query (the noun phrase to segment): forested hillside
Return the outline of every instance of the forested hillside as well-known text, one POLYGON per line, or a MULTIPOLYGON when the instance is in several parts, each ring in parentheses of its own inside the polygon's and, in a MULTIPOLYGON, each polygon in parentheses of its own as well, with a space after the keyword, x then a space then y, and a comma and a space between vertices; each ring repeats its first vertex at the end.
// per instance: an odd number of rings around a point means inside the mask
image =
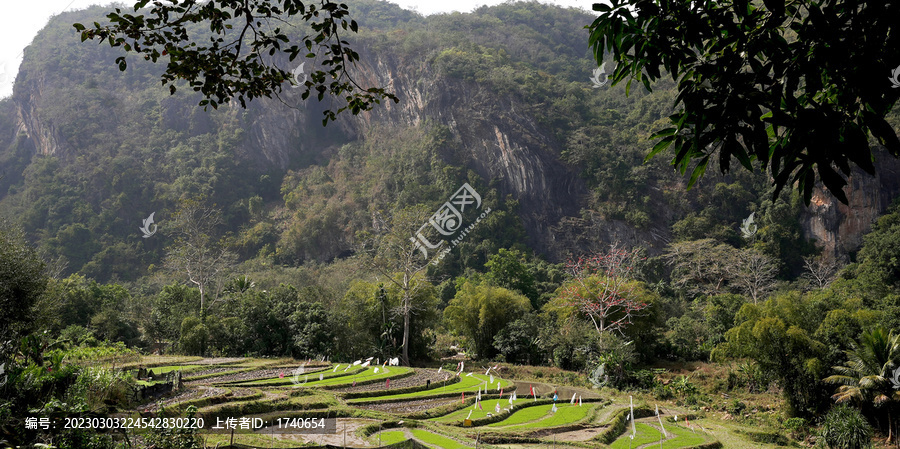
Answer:
MULTIPOLYGON (((474 13, 421 16, 385 2, 348 1, 361 30, 350 38, 362 58, 353 73, 368 84, 387 87, 401 100, 321 126, 324 104, 287 86, 280 96, 203 110, 199 95, 182 86, 174 96, 158 82, 162 67, 129 55, 125 72, 115 67, 119 49, 82 41, 71 24, 101 21, 106 10, 99 7, 56 15, 26 50, 12 97, 0 102, 0 253, 13 255, 3 263, 46 264, 20 301, 32 309, 29 318, 10 316, 9 336, 32 332, 77 347, 119 342, 135 349, 195 355, 329 357, 333 360, 405 354, 419 364, 453 354, 452 345, 479 359, 554 366, 588 374, 602 363, 616 386, 657 392, 650 367, 669 362, 749 360, 758 376, 733 372, 728 388, 764 393, 770 384, 786 400, 784 415, 813 420, 826 414, 836 385, 824 380, 877 328, 900 330, 900 268, 895 257, 900 240, 896 160, 879 154, 881 177, 854 173, 846 206, 818 189, 810 208, 789 188, 774 199, 770 176, 763 172, 708 173, 692 190, 664 156, 644 160, 652 144, 649 137, 673 111, 674 85, 594 87, 590 79, 596 64, 588 50, 585 12, 526 2, 479 8, 474 13), (440 258, 416 266, 393 249, 415 238, 417 230, 466 183, 478 194, 481 219, 440 258), (585 303, 596 288, 610 284, 629 301, 603 313, 585 303), (198 257, 206 263, 199 277, 190 265, 198 257)), ((713 400, 695 392, 681 399, 698 409, 713 400)), ((883 417, 885 409, 861 405, 865 414, 883 417)), ((305 24, 296 22, 291 33, 302 35, 305 24)), ((463 216, 468 227, 478 214, 463 216)), ((888 120, 898 129, 896 112, 888 120)))
POLYGON ((245 110, 236 106, 205 111, 195 106, 199 98, 183 89, 173 97, 156 82, 160 67, 134 60, 123 74, 115 68, 116 49, 81 43, 70 23, 95 21, 104 11, 98 8, 56 17, 27 50, 13 98, 5 101, 2 200, 4 214, 21 223, 46 257, 66 263, 65 274, 80 273, 98 280, 136 280, 160 263, 166 243, 166 222, 181 199, 202 195, 224 215, 220 231, 243 260, 260 258, 287 265, 329 261, 352 254, 355 233, 366 228, 373 211, 398 205, 437 204, 466 179, 492 200, 496 211, 491 226, 478 228, 483 248, 463 247, 445 262, 449 275, 462 273, 461 258, 479 270, 492 249, 520 244, 554 261, 617 241, 648 246, 657 255, 670 240, 712 235, 737 245, 737 225, 753 210, 764 225, 760 237, 775 255, 798 258, 777 247, 803 240, 795 223, 800 209, 768 213, 765 175, 710 178, 696 190, 686 193, 683 179, 660 158, 643 164, 649 131, 671 111, 672 86, 660 86, 651 94, 638 89, 626 96, 623 87, 593 89, 589 79, 591 64, 582 27, 591 17, 574 11, 527 3, 485 8, 474 13, 421 17, 385 4, 361 2, 357 9, 364 30, 357 39, 364 59, 359 71, 379 85, 392 86, 402 100, 362 117, 347 117, 325 129, 319 124, 321 107, 315 99, 302 102, 296 89, 287 88, 282 99, 261 99, 245 110), (136 226, 153 211, 162 230, 157 239, 142 239, 136 226))

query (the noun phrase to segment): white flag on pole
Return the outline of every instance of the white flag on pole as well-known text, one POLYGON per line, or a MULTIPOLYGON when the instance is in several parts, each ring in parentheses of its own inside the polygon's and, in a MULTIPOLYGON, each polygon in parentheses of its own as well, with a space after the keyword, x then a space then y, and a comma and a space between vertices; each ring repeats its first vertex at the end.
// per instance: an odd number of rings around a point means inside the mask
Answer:
POLYGON ((438 374, 441 373, 442 369, 442 365, 440 368, 439 366, 438 374))
POLYGON ((576 397, 577 393, 573 393, 573 395, 570 401, 570 404, 574 404, 575 402, 576 397))
POLYGON ((494 383, 494 376, 492 375, 490 375, 490 384, 493 385, 494 383))
POLYGON ((632 439, 636 433, 636 427, 634 419, 633 398, 632 396, 629 396, 630 400, 630 407, 631 411, 630 412, 630 416, 632 423, 632 428, 633 430, 632 435, 632 439))
POLYGON ((664 438, 668 438, 667 432, 666 431, 663 425, 660 414, 659 413, 659 408, 657 403, 656 408, 656 413, 664 438))

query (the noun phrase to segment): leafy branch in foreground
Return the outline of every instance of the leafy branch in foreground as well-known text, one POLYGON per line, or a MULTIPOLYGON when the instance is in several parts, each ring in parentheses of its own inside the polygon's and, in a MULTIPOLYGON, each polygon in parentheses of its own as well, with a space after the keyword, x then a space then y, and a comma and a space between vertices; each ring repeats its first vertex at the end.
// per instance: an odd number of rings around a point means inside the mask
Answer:
POLYGON ((900 15, 900 3, 851 0, 707 0, 688 2, 677 0, 610 0, 610 4, 593 4, 600 15, 591 25, 589 42, 599 64, 609 50, 617 64, 612 76, 613 86, 628 77, 626 92, 636 80, 648 88, 666 72, 677 83, 676 112, 669 117, 673 126, 657 132, 648 158, 668 149, 674 153, 672 162, 683 174, 694 164, 689 185, 693 185, 704 173, 709 162, 717 153, 720 171, 728 172, 733 157, 751 172, 755 161, 773 174, 776 198, 783 186, 796 184, 808 205, 817 177, 833 195, 846 204, 845 186, 853 164, 874 175, 875 169, 869 145, 870 134, 894 156, 900 156, 900 139, 885 118, 900 97, 900 89, 892 89, 888 79, 900 53, 900 35, 896 18, 900 15))
MULTIPOLYGON (((359 56, 341 36, 342 31, 358 32, 358 24, 350 18, 347 5, 324 0, 310 4, 295 0, 188 0, 154 1, 152 8, 146 11, 149 0, 140 0, 134 4, 134 14, 123 13, 119 7, 107 15, 109 24, 94 22, 92 29, 78 23, 72 25, 81 33, 81 40, 95 39, 126 51, 142 54, 145 59, 155 63, 162 57, 168 56, 167 68, 161 76, 162 85, 168 84, 171 95, 176 92, 175 80, 183 79, 205 98, 198 104, 215 108, 236 97, 243 108, 248 101, 258 97, 277 95, 285 82, 291 82, 292 73, 277 66, 274 61, 276 53, 292 62, 303 50, 300 45, 291 45, 289 37, 281 27, 290 25, 286 19, 296 16, 309 23, 314 34, 301 37, 307 58, 314 58, 318 53, 325 58, 321 62, 322 69, 309 74, 302 97, 305 101, 314 88, 320 101, 327 95, 342 99, 346 104, 324 111, 323 125, 336 119, 337 114, 347 110, 354 114, 371 109, 385 99, 399 101, 395 95, 379 87, 364 88, 348 73, 348 66, 359 61, 359 56), (192 24, 207 25, 211 34, 208 44, 202 45, 188 32, 192 24)), ((121 72, 127 69, 126 56, 115 59, 121 72)))

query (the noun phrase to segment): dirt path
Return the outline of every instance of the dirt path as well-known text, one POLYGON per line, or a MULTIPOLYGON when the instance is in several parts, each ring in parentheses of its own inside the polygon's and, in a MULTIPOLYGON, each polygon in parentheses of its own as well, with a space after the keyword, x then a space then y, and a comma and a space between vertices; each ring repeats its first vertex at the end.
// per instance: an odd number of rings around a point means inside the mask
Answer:
POLYGON ((336 425, 336 432, 333 434, 291 434, 277 433, 281 431, 273 427, 264 428, 257 431, 256 433, 263 434, 268 434, 275 432, 277 438, 283 441, 297 441, 305 443, 310 443, 314 445, 323 445, 327 444, 335 446, 366 447, 373 446, 370 442, 356 434, 357 429, 369 424, 381 422, 379 420, 352 418, 337 418, 336 425))
POLYGON ((552 435, 552 438, 557 441, 586 441, 595 437, 603 431, 606 427, 592 427, 556 433, 551 433, 542 437, 546 437, 552 435))

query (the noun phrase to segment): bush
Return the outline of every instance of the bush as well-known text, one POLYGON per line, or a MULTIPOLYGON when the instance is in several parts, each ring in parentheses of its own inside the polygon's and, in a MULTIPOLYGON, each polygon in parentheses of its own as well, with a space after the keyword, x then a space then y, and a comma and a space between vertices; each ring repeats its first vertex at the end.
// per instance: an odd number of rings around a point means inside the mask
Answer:
POLYGON ((737 399, 733 399, 730 404, 726 407, 726 411, 731 414, 736 416, 741 414, 746 408, 746 404, 741 401, 737 399))
MULTIPOLYGON (((189 426, 177 427, 161 427, 151 427, 147 437, 147 441, 148 447, 154 447, 160 449, 202 449, 203 445, 198 428, 189 426)), ((195 416, 198 409, 193 406, 189 406, 186 410, 186 417, 190 423, 195 416)), ((165 410, 160 408, 160 416, 164 416, 165 410)))
POLYGON ((871 426, 857 409, 843 405, 832 408, 825 417, 820 434, 820 438, 825 447, 832 449, 860 449, 871 448, 873 431, 871 426))
POLYGON ((189 316, 182 321, 181 334, 179 342, 179 346, 182 352, 186 355, 204 355, 206 344, 209 338, 209 333, 207 328, 198 318, 189 316))
POLYGON ((802 418, 794 417, 796 418, 790 418, 785 420, 782 424, 784 428, 790 431, 790 435, 792 439, 800 440, 804 439, 809 433, 809 426, 806 420, 802 418))
POLYGON ((130 406, 134 380, 129 374, 100 367, 88 367, 80 369, 75 382, 67 392, 71 398, 82 398, 88 410, 97 411, 105 409, 109 405, 124 407, 130 406))

